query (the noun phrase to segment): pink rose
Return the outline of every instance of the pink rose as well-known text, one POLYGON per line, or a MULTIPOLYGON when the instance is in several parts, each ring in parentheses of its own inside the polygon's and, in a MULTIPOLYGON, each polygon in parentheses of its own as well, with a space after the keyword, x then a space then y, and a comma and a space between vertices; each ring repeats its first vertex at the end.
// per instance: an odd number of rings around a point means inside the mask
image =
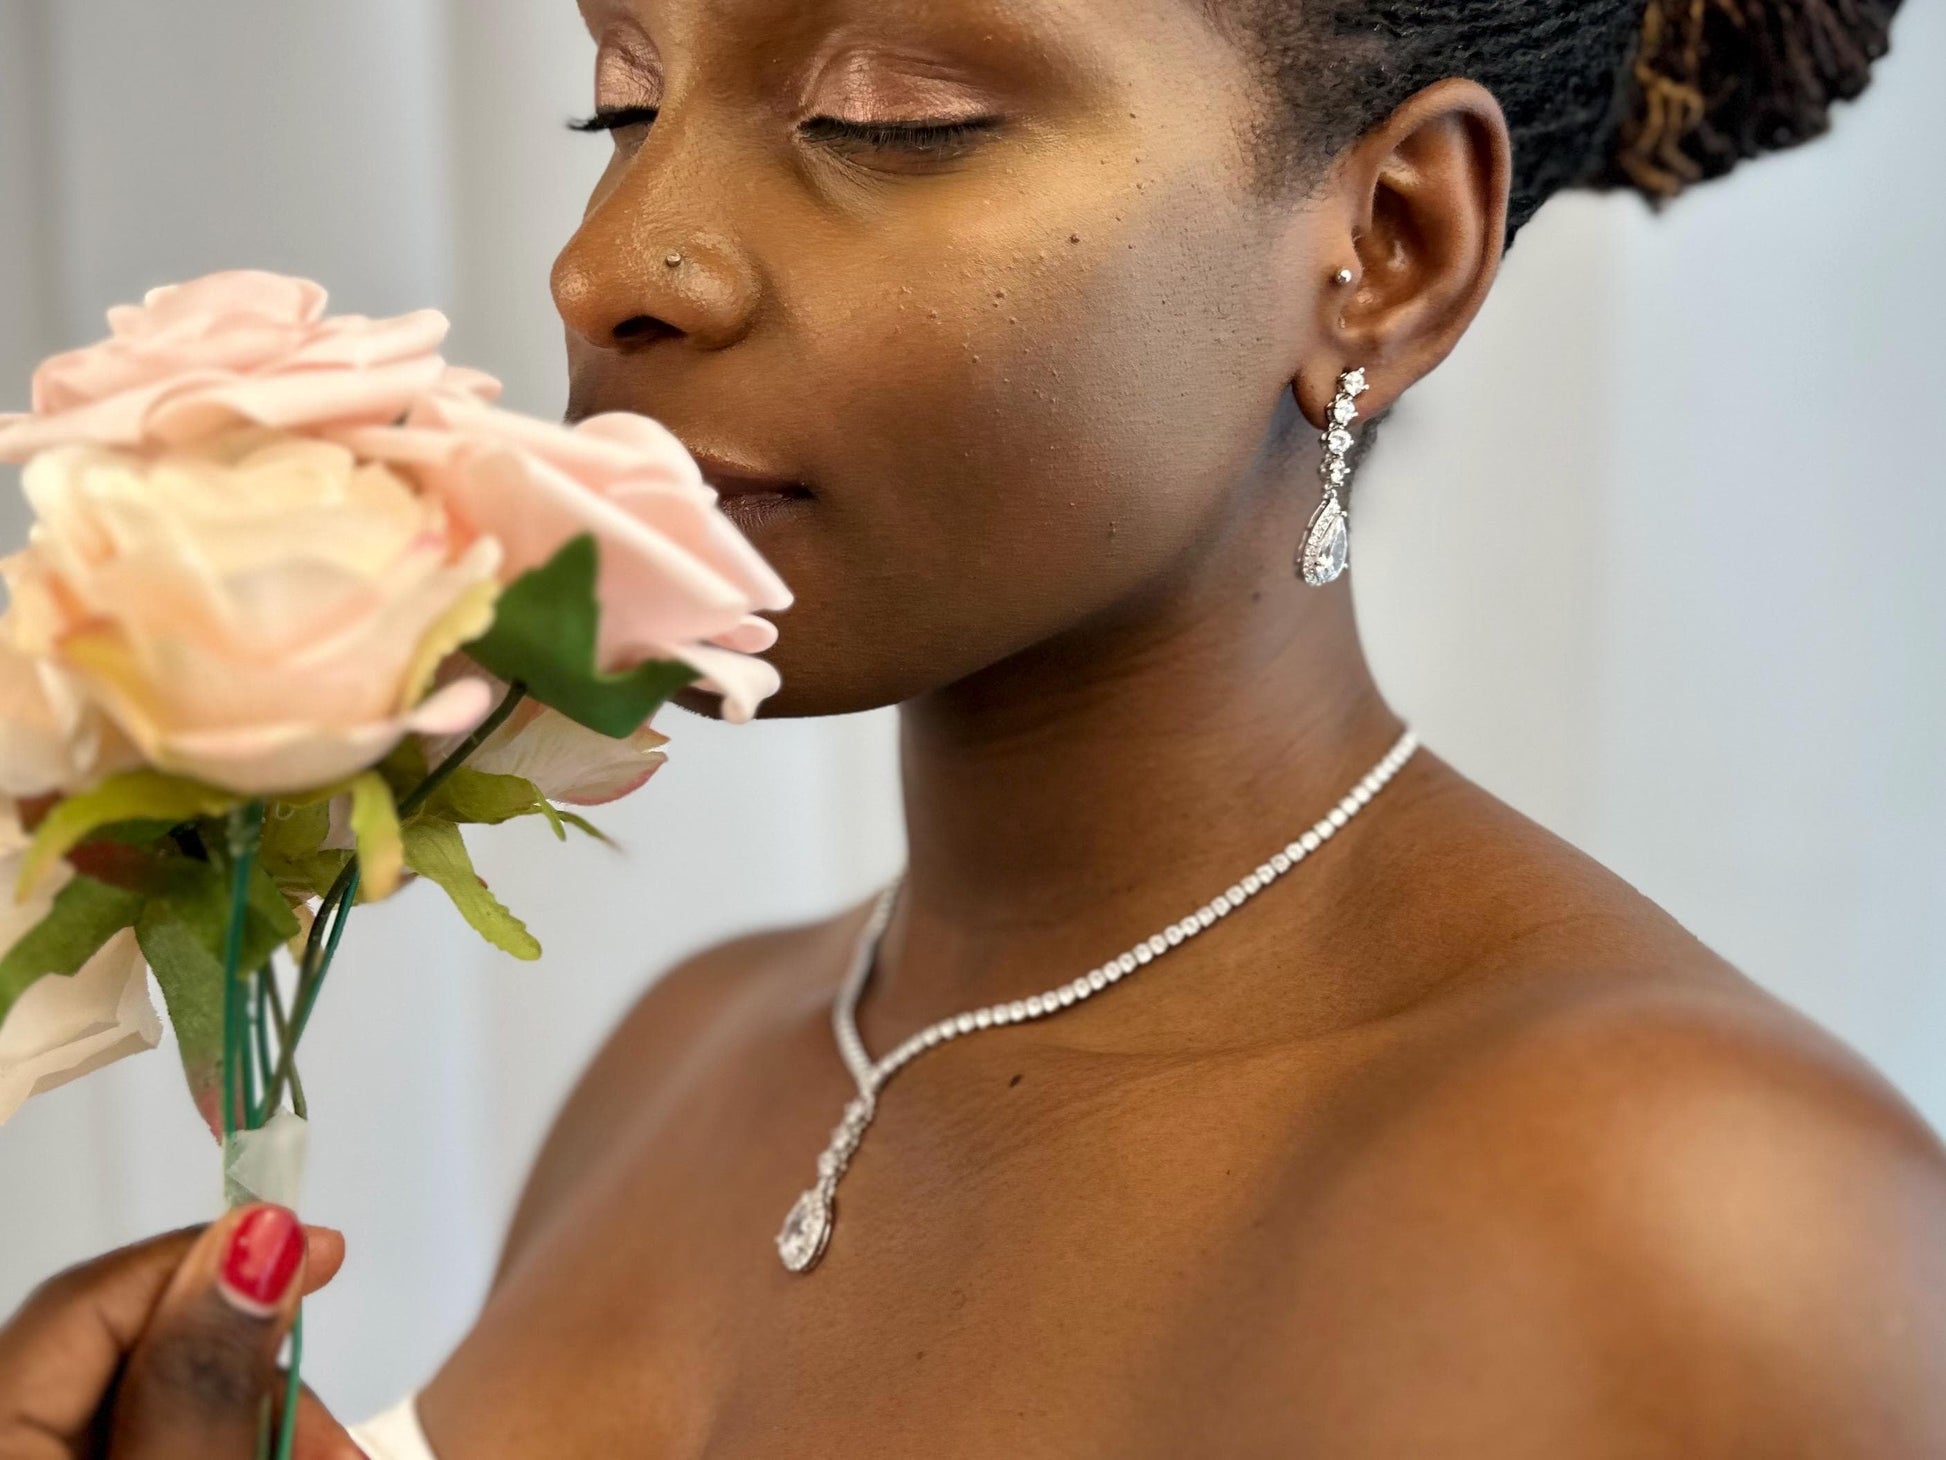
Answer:
POLYGON ((50 358, 34 374, 31 414, 0 416, 0 460, 19 462, 49 448, 77 444, 125 447, 180 444, 243 423, 295 430, 398 420, 416 398, 442 383, 456 393, 497 394, 498 384, 476 372, 449 371, 437 352, 450 327, 444 315, 430 309, 391 319, 325 316, 326 292, 314 282, 262 272, 236 271, 153 290, 141 305, 110 309, 111 337, 95 345, 50 358))
POLYGON ((793 598, 785 584, 721 511, 692 458, 673 434, 649 418, 622 413, 593 417, 570 429, 497 409, 450 385, 416 404, 403 426, 335 433, 362 456, 407 469, 473 532, 497 538, 504 548, 503 583, 547 562, 568 540, 592 532, 598 546, 599 668, 612 672, 650 659, 682 661, 700 672, 702 686, 722 695, 726 720, 744 722, 780 684, 775 669, 753 656, 775 644, 776 628, 755 613, 787 609, 793 598))

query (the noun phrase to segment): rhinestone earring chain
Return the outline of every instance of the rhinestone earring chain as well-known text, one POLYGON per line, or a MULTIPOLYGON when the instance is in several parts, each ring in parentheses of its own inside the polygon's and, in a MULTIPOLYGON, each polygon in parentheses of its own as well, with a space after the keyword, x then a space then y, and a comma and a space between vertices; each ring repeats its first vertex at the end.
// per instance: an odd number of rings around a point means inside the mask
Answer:
POLYGON ((1350 471, 1346 457, 1354 442, 1348 426, 1359 414, 1354 400, 1369 387, 1362 367, 1344 372, 1329 411, 1330 419, 1321 437, 1325 449, 1319 470, 1324 483, 1324 496, 1312 515, 1295 564, 1299 575, 1308 585, 1320 587, 1330 584, 1347 569, 1349 557, 1349 516, 1339 493, 1349 485, 1350 471))
POLYGON ((856 1007, 870 976, 900 886, 897 880, 881 893, 856 946, 851 964, 833 1004, 833 1026, 839 1052, 858 1089, 817 1162, 817 1180, 796 1199, 775 1241, 783 1265, 795 1274, 809 1271, 821 1258, 835 1224, 835 1191, 876 1112, 878 1094, 895 1073, 921 1053, 971 1033, 1047 1017, 1086 1000, 1209 929, 1319 849, 1377 795, 1419 747, 1416 735, 1408 729, 1374 768, 1319 821, 1225 891, 1180 920, 1090 972, 1044 993, 943 1018, 913 1035, 880 1060, 870 1058, 856 1024, 856 1007))

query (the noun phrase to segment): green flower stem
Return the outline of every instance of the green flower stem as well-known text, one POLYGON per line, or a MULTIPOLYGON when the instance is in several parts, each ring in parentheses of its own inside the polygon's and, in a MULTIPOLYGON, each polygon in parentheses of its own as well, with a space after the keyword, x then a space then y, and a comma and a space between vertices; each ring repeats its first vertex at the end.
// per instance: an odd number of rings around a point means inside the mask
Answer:
POLYGON ((398 805, 398 816, 403 822, 416 812, 439 786, 456 770, 504 723, 527 696, 525 684, 515 682, 492 713, 410 793, 398 805))
POLYGON ((295 1052, 342 929, 343 921, 356 894, 359 867, 354 855, 345 866, 321 900, 313 921, 299 967, 290 1018, 280 1049, 278 1063, 266 1083, 264 1098, 266 1109, 273 1109, 288 1084, 295 1091, 295 1052))
MULTIPOLYGON (((256 975, 255 1004, 252 1025, 254 1040, 254 1068, 265 1082, 269 1081, 274 1065, 270 1054, 269 1037, 268 996, 274 981, 274 964, 269 959, 256 975)), ((251 1114, 248 1121, 252 1129, 260 1127, 269 1116, 268 1106, 258 1106, 253 1092, 250 1101, 251 1114)))
POLYGON ((275 1451, 275 1460, 292 1460, 302 1386, 300 1371, 303 1343, 303 1312, 301 1304, 296 1314, 290 1338, 290 1355, 281 1418, 275 1451))
MULTIPOLYGON (((292 1002, 288 1035, 282 1042, 277 1068, 266 1083, 265 1108, 271 1110, 294 1075, 294 1056, 320 992, 357 893, 359 869, 355 852, 322 898, 307 941, 292 1002)), ((511 716, 528 694, 525 684, 514 682, 491 714, 396 806, 401 823, 416 813, 439 787, 511 716)))
POLYGON ((241 1121, 243 1129, 254 1129, 257 1124, 257 1088, 260 1069, 266 1078, 269 1070, 260 1065, 262 1033, 259 1017, 260 1009, 255 1007, 249 983, 239 970, 238 979, 238 1001, 242 1025, 240 1033, 241 1105, 241 1121))
POLYGON ((264 818, 264 803, 252 802, 230 811, 227 821, 227 847, 233 863, 231 908, 226 940, 224 979, 222 1080, 224 1130, 226 1141, 238 1131, 239 1076, 248 1057, 239 975, 251 876, 264 818))
MULTIPOLYGON (((275 982, 273 965, 260 970, 255 1025, 256 1053, 264 1076, 262 1101, 255 1099, 254 1078, 245 1086, 246 1110, 254 1128, 273 1115, 287 1085, 291 1089, 295 1114, 305 1116, 305 1100, 295 1065, 295 1053, 336 952, 359 887, 359 865, 354 852, 321 900, 301 958, 288 1021, 275 982), (273 1070, 265 1041, 266 1012, 277 1028, 278 1057, 273 1070)), ((226 1133, 234 1133, 236 1091, 231 1069, 240 1054, 247 1061, 250 1047, 239 1028, 237 974, 250 868, 261 831, 263 806, 255 803, 247 848, 241 852, 237 818, 233 814, 230 834, 233 856, 237 858, 225 991, 225 1067, 226 1133)), ((526 696, 525 686, 515 682, 491 715, 397 805, 401 822, 417 812, 444 781, 502 725, 526 696)), ((267 1432, 260 1441, 259 1454, 269 1460, 292 1460, 301 1390, 302 1310, 300 1306, 291 1336, 291 1350, 281 1417, 273 1452, 267 1432)))
MULTIPOLYGON (((275 965, 273 961, 265 966, 263 991, 270 1020, 276 1036, 276 1046, 280 1052, 289 1040, 288 1026, 276 977, 275 965)), ((308 1118, 307 1103, 298 1070, 293 1062, 289 1082, 293 1113, 302 1118, 308 1118)), ((275 1074, 275 1062, 265 1059, 266 1093, 275 1074)), ((259 1125, 274 1113, 267 1099, 258 1116, 259 1125)))

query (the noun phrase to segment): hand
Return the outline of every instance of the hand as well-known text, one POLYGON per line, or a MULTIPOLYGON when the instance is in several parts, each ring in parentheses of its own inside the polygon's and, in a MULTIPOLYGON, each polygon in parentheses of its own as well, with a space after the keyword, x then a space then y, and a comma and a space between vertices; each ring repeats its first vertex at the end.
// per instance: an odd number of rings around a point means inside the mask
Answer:
MULTIPOLYGON (((325 1285, 343 1264, 343 1236, 330 1228, 304 1227, 283 1207, 257 1205, 238 1209, 206 1227, 184 1229, 106 1254, 54 1277, 37 1289, 0 1333, 0 1460, 254 1460, 266 1397, 283 1391, 276 1356, 303 1296, 325 1285)), ((300 1403, 297 1460, 363 1460, 349 1436, 307 1390, 300 1403)))

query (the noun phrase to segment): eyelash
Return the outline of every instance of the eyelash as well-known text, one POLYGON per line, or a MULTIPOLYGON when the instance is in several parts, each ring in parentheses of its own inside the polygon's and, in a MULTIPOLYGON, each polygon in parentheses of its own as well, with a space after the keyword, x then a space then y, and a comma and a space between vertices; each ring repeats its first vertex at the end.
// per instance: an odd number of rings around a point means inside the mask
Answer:
POLYGON ((659 108, 643 106, 599 109, 586 119, 571 120, 568 124, 571 130, 584 133, 616 132, 638 125, 652 123, 658 115, 659 108))
MULTIPOLYGON (((974 135, 991 130, 999 125, 999 118, 983 117, 953 122, 886 123, 860 123, 824 116, 809 118, 799 129, 810 140, 828 143, 854 143, 872 147, 918 153, 944 153, 974 135)), ((655 122, 658 108, 638 106, 598 110, 592 117, 568 123, 573 130, 586 133, 612 132, 655 122)))
POLYGON ((992 130, 999 124, 997 118, 985 117, 952 122, 884 123, 857 123, 830 117, 812 117, 800 126, 800 132, 812 141, 862 144, 870 147, 919 153, 941 153, 949 151, 975 135, 992 130))

